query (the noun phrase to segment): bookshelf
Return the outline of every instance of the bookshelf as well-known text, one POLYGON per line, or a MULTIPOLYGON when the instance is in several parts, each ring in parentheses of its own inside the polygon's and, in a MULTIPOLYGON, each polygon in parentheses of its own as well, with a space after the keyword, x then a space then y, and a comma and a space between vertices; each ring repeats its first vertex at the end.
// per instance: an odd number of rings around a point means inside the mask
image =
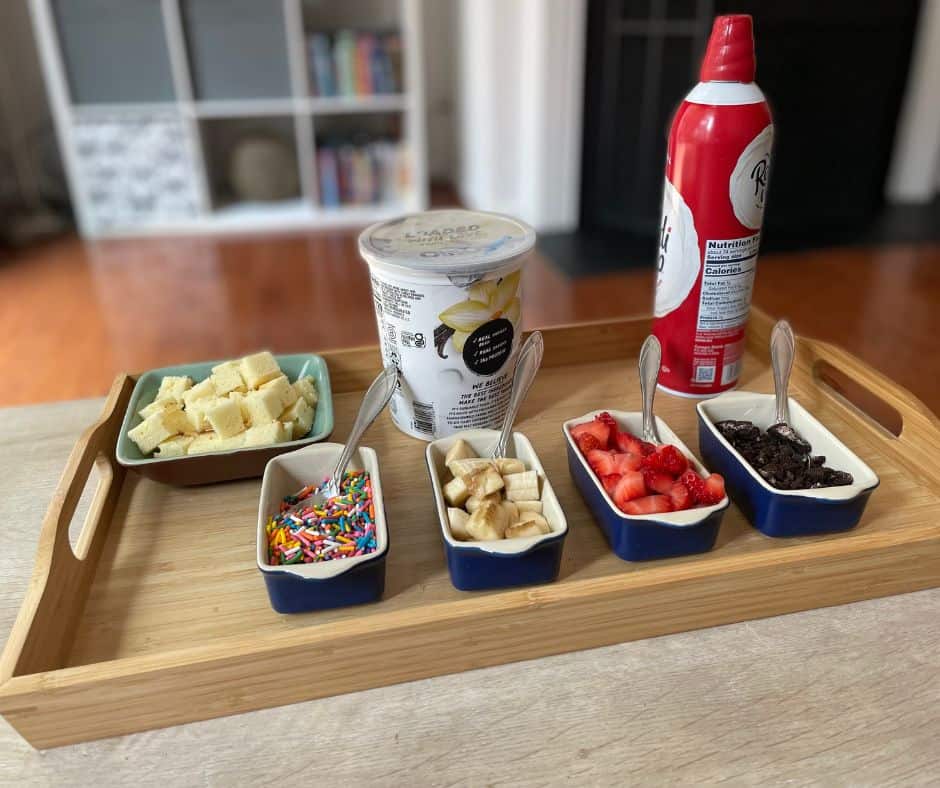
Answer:
POLYGON ((361 225, 428 206, 420 0, 127 0, 30 0, 33 23, 80 232, 87 238, 163 234, 249 232, 361 225), (336 41, 344 40, 344 59, 334 61, 349 79, 324 96, 324 60, 315 69, 310 44, 318 36, 318 52, 335 58, 336 41))

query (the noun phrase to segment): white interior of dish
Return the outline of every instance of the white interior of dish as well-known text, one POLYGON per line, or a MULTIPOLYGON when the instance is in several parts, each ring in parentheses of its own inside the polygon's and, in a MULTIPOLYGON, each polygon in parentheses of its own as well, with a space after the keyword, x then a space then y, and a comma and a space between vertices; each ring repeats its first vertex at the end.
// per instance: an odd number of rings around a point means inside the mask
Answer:
POLYGON ((703 418, 705 425, 763 487, 778 495, 818 498, 829 500, 846 500, 878 485, 879 479, 872 469, 848 448, 793 398, 789 398, 790 422, 792 427, 812 445, 812 454, 826 456, 826 466, 851 473, 854 479, 854 484, 836 487, 795 490, 781 490, 767 483, 760 475, 726 439, 715 426, 715 422, 731 419, 750 421, 763 430, 775 423, 775 395, 746 392, 729 392, 709 401, 698 403, 697 408, 703 418))
POLYGON ((507 455, 521 460, 528 470, 535 470, 538 474, 541 491, 542 513, 552 530, 549 534, 511 539, 476 541, 459 541, 451 534, 447 511, 447 505, 442 492, 443 485, 451 478, 444 462, 447 451, 461 438, 466 441, 479 457, 489 456, 499 436, 499 430, 482 430, 467 431, 434 441, 427 446, 426 455, 435 501, 444 538, 451 546, 477 548, 491 553, 512 554, 524 552, 541 542, 566 532, 568 527, 564 513, 530 441, 520 433, 514 432, 507 448, 507 455))
MULTIPOLYGON (((598 490, 614 513, 626 520, 652 520, 675 526, 690 526, 699 524, 712 513, 730 505, 727 496, 719 503, 709 506, 649 515, 629 515, 621 511, 613 501, 571 436, 571 428, 580 424, 592 421, 596 415, 605 412, 609 413, 623 430, 638 436, 642 436, 642 413, 611 410, 596 410, 577 418, 564 422, 563 429, 566 439, 598 490)), ((694 469, 702 476, 707 476, 708 472, 688 448, 669 427, 664 421, 657 416, 656 421, 660 437, 664 443, 676 446, 687 458, 694 469)))
POLYGON ((317 563, 276 566, 267 564, 267 545, 264 528, 269 517, 278 512, 281 501, 309 484, 318 485, 331 473, 343 448, 341 443, 321 443, 275 457, 267 463, 262 482, 257 529, 257 565, 262 571, 293 574, 301 577, 323 579, 334 577, 358 564, 373 559, 388 549, 388 534, 383 503, 377 456, 372 448, 360 447, 353 455, 347 470, 365 470, 370 474, 375 512, 376 538, 376 551, 364 555, 317 563))

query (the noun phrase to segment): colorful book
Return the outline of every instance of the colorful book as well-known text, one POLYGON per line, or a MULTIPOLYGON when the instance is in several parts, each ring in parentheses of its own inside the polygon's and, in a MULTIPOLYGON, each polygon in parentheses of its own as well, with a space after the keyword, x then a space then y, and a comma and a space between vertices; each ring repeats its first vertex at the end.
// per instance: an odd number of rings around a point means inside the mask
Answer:
POLYGON ((356 95, 356 69, 355 65, 357 44, 355 33, 349 30, 342 30, 336 34, 333 47, 333 57, 337 88, 337 95, 352 96, 356 95))
POLYGON ((373 91, 377 94, 389 94, 395 92, 391 70, 391 66, 385 44, 385 37, 377 37, 371 54, 370 63, 373 91))
POLYGON ((318 150, 317 160, 320 189, 320 202, 323 207, 330 208, 339 207, 342 202, 337 157, 335 149, 328 147, 323 147, 318 150))
POLYGON ((308 53, 311 81, 315 95, 328 97, 337 95, 337 86, 334 72, 333 53, 332 46, 328 35, 324 33, 313 33, 308 40, 308 53))
POLYGON ((400 35, 395 33, 384 36, 383 41, 383 48, 387 57, 390 76, 390 82, 392 86, 391 92, 399 92, 403 90, 404 83, 403 76, 402 48, 400 35))
POLYGON ((373 54, 375 47, 375 36, 369 33, 361 33, 357 36, 355 69, 356 79, 356 91, 358 95, 371 95, 376 92, 373 83, 371 66, 373 54))

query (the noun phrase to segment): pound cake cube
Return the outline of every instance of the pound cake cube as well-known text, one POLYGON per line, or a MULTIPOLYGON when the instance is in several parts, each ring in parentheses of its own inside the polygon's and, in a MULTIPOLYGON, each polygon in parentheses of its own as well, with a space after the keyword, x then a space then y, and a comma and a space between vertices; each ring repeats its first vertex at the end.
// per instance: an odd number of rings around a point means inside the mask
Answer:
POLYGON ((194 441, 194 436, 183 435, 179 435, 162 442, 157 447, 154 457, 161 459, 166 459, 184 456, 187 452, 188 446, 194 441))
POLYGON ((136 427, 128 431, 128 436, 138 447, 144 455, 148 455, 162 442, 179 433, 167 421, 164 412, 157 412, 145 419, 136 427))
POLYGON ((281 375, 281 371, 274 356, 269 351, 264 351, 245 357, 240 361, 239 369, 245 382, 250 389, 256 389, 265 383, 281 375))
POLYGON ((171 430, 176 434, 189 434, 197 431, 192 428, 192 424, 186 413, 175 404, 174 406, 163 411, 163 415, 164 423, 167 429, 171 430))
POLYGON ((161 381, 155 400, 171 400, 177 402, 181 402, 183 398, 183 394, 193 386, 193 380, 188 376, 164 376, 161 381))
POLYGON ((269 390, 273 391, 278 395, 281 405, 281 410, 286 409, 292 405, 298 397, 297 391, 293 388, 285 374, 280 376, 262 385, 260 391, 269 390))
POLYGON ((210 429, 210 424, 207 417, 207 412, 221 401, 220 397, 212 396, 193 401, 188 404, 185 413, 190 423, 190 430, 196 432, 202 432, 210 429))
POLYGON ((251 447, 265 446, 283 442, 290 439, 290 435, 285 429, 284 425, 276 420, 264 425, 249 428, 244 434, 244 447, 251 447))
POLYGON ((276 391, 269 389, 251 392, 247 394, 244 401, 250 417, 250 422, 253 427, 262 426, 277 419, 282 410, 280 398, 276 391))
POLYGON ((214 383, 210 375, 210 377, 194 385, 189 389, 183 393, 182 398, 186 408, 188 409, 197 401, 218 396, 214 383))
POLYGON ((241 413, 242 419, 246 426, 250 426, 250 414, 245 402, 246 394, 237 390, 229 393, 228 398, 238 404, 241 413))
POLYGON ((293 438, 298 439, 303 437, 310 431, 314 417, 314 410, 306 401, 303 397, 299 397, 295 402, 280 415, 280 421, 285 422, 293 422, 293 438))
POLYGON ((214 384, 215 390, 218 395, 223 396, 233 391, 237 391, 244 392, 247 388, 245 382, 239 370, 239 362, 235 361, 230 361, 218 365, 212 368, 211 378, 214 384))
POLYGON ((296 392, 300 396, 312 407, 316 405, 318 401, 318 395, 314 379, 311 376, 307 375, 297 379, 293 385, 296 392))
POLYGON ((142 419, 146 419, 155 413, 159 413, 171 409, 179 409, 179 404, 176 400, 168 399, 157 399, 138 411, 142 419))
POLYGON ((187 448, 187 454, 192 455, 212 452, 218 450, 219 438, 214 432, 206 432, 196 435, 187 448))
POLYGON ((219 398, 209 407, 205 411, 206 418, 214 431, 223 439, 228 438, 243 432, 245 428, 238 403, 227 398, 219 398))
POLYGON ((244 432, 225 438, 218 438, 215 447, 214 451, 229 451, 243 448, 245 437, 244 432))

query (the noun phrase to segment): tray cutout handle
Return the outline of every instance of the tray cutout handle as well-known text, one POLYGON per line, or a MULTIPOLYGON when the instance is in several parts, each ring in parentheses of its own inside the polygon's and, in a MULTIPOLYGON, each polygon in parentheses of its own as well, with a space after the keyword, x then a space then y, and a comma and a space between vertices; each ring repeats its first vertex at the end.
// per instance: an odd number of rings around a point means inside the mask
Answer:
POLYGON ((0 658, 0 685, 13 676, 58 669, 65 666, 117 503, 126 471, 116 463, 115 452, 117 438, 134 385, 134 378, 120 374, 113 384, 99 421, 87 430, 73 448, 42 523, 33 573, 25 598, 0 658), (97 471, 98 481, 80 531, 73 544, 70 538, 71 525, 80 499, 88 484, 93 468, 97 471))
MULTIPOLYGON (((81 494, 73 499, 72 512, 68 517, 69 525, 67 532, 70 550, 76 560, 83 561, 86 557, 115 475, 113 462, 100 450, 90 465, 84 481, 81 494)), ((63 510, 61 517, 65 518, 69 513, 63 510)))
POLYGON ((833 392, 852 406, 861 414, 875 423, 896 438, 901 436, 904 426, 904 419, 898 409, 888 403, 870 388, 865 386, 861 381, 851 377, 841 369, 824 359, 819 359, 814 363, 813 376, 825 388, 833 392))

